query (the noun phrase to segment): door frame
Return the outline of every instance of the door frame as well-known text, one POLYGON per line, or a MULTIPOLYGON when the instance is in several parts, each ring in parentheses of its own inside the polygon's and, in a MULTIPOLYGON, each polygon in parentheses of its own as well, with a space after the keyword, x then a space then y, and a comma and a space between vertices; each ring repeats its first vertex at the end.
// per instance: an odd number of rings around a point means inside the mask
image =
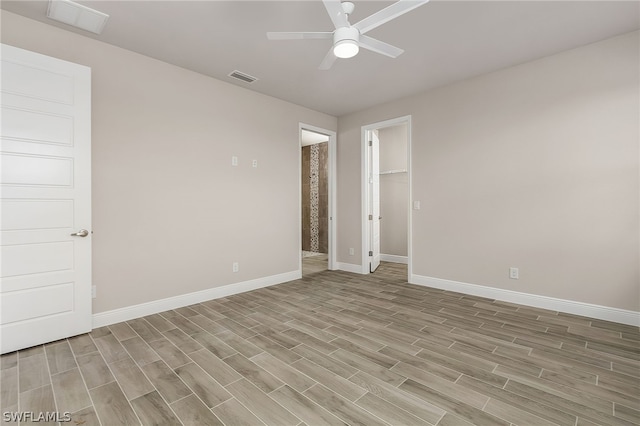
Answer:
POLYGON ((301 251, 302 243, 302 159, 301 151, 302 145, 302 130, 306 130, 325 135, 329 137, 328 144, 327 174, 328 202, 328 269, 333 270, 337 269, 336 254, 336 154, 336 132, 331 130, 326 129, 300 122, 298 134, 298 178, 299 182, 298 189, 298 238, 299 266, 300 276, 302 273, 302 255, 301 251))
POLYGON ((369 213, 369 178, 370 168, 368 150, 368 140, 367 136, 368 132, 398 125, 406 124, 407 128, 407 166, 408 188, 407 206, 408 210, 407 245, 407 252, 408 274, 407 279, 412 276, 412 210, 411 206, 412 192, 411 147, 412 132, 411 115, 408 115, 369 124, 361 127, 361 232, 362 237, 361 266, 361 274, 369 274, 369 251, 370 241, 368 217, 369 213))
POLYGON ((370 168, 368 175, 367 190, 368 199, 367 224, 369 240, 368 253, 369 272, 374 273, 380 265, 381 257, 381 216, 380 207, 381 203, 380 194, 380 141, 378 129, 367 131, 367 138, 369 145, 367 150, 368 164, 370 168), (378 174, 376 177, 376 170, 378 174))

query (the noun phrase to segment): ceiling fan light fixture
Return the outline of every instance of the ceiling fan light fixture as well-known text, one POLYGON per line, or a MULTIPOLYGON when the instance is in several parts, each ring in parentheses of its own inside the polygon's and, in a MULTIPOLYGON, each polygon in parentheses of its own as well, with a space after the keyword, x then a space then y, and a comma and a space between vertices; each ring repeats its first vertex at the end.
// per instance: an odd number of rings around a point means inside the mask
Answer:
POLYGON ((333 52, 336 57, 344 59, 354 57, 359 51, 359 43, 360 33, 355 27, 340 27, 334 33, 334 39, 333 52))
POLYGON ((341 40, 336 43, 333 48, 334 55, 339 58, 345 59, 354 57, 359 51, 359 47, 357 43, 353 40, 341 40))

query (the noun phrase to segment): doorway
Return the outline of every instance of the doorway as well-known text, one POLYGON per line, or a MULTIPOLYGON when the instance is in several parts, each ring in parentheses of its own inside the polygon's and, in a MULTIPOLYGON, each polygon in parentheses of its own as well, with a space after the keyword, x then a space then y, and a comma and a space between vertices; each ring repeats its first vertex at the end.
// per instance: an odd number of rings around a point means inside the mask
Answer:
POLYGON ((410 205, 411 183, 410 162, 411 154, 411 116, 407 116, 372 124, 362 127, 362 216, 362 274, 374 273, 381 261, 407 265, 407 276, 411 276, 411 212, 410 205))
POLYGON ((301 275, 306 275, 334 269, 334 257, 335 231, 333 210, 335 205, 334 199, 335 169, 335 132, 330 131, 312 126, 300 124, 300 265, 301 275))

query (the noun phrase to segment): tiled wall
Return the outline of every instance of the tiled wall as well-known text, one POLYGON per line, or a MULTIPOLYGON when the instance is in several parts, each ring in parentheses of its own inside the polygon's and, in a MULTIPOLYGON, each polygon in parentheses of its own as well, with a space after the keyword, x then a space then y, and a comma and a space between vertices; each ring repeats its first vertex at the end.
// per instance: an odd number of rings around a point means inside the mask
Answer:
POLYGON ((328 197, 327 174, 327 165, 328 143, 323 143, 306 146, 302 148, 302 250, 326 253, 328 244, 328 197))

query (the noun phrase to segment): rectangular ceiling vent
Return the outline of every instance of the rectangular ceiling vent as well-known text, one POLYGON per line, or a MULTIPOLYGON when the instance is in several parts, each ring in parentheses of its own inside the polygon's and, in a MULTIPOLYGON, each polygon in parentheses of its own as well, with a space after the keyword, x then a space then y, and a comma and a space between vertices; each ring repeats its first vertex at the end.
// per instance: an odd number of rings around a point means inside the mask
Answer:
POLYGON ((253 83, 258 80, 257 78, 241 72, 236 70, 231 73, 228 76, 242 81, 250 84, 253 83))
POLYGON ((98 34, 101 33, 109 17, 109 15, 69 0, 50 0, 47 12, 47 17, 78 28, 98 34))

